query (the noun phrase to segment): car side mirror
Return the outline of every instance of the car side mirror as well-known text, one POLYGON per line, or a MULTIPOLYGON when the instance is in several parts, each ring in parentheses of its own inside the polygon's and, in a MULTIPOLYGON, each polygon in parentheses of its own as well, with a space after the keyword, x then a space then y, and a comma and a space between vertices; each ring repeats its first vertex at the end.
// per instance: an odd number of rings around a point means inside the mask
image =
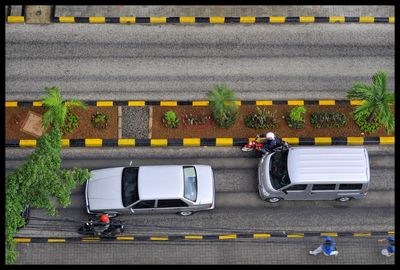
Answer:
POLYGON ((285 190, 281 190, 286 194, 287 194, 289 193, 285 190))
POLYGON ((132 164, 132 160, 130 160, 129 166, 133 165, 132 164))
POLYGON ((130 210, 132 213, 136 213, 135 212, 131 207, 130 210))

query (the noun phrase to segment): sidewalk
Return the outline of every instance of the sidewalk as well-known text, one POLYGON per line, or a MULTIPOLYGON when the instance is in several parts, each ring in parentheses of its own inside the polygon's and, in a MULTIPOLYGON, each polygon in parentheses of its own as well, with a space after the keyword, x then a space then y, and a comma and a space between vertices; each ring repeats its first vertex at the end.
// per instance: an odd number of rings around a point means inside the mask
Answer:
POLYGON ((378 243, 377 238, 359 238, 337 237, 336 242, 339 253, 337 257, 328 257, 322 254, 315 256, 308 254, 309 250, 313 250, 322 242, 320 237, 310 237, 306 238, 290 238, 249 240, 245 239, 232 241, 206 242, 197 243, 193 240, 177 242, 164 242, 160 241, 144 242, 135 241, 129 242, 73 243, 43 243, 17 244, 17 248, 20 254, 16 264, 152 264, 394 264, 394 257, 385 257, 379 252, 385 247, 385 243, 378 243))
POLYGON ((394 6, 302 6, 252 5, 253 6, 245 5, 233 5, 229 6, 215 5, 206 5, 202 6, 190 5, 184 5, 148 6, 131 6, 127 5, 111 6, 69 6, 57 5, 55 11, 55 17, 65 16, 86 17, 95 16, 118 17, 126 16, 145 17, 153 16, 158 17, 164 16, 168 17, 191 16, 199 17, 220 16, 230 17, 245 16, 355 16, 366 16, 385 17, 394 16, 394 6))

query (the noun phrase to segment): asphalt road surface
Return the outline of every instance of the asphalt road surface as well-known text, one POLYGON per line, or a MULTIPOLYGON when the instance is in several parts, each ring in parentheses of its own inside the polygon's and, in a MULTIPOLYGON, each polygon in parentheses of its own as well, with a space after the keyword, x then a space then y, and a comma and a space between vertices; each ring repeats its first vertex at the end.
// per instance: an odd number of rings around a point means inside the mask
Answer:
POLYGON ((390 74, 388 89, 394 89, 394 24, 351 24, 321 24, 273 25, 267 24, 239 25, 100 25, 78 24, 24 25, 6 25, 6 100, 39 100, 45 96, 44 86, 57 86, 61 88, 64 98, 77 98, 88 100, 204 100, 214 85, 225 83, 237 93, 237 98, 241 100, 270 99, 345 99, 347 91, 355 81, 370 83, 372 74, 382 68, 390 74))
MULTIPOLYGON (((134 165, 157 164, 186 164, 191 163, 212 165, 215 173, 216 199, 216 208, 211 211, 199 212, 187 217, 170 214, 123 216, 118 217, 127 225, 124 235, 139 235, 153 236, 193 234, 216 234, 282 232, 344 232, 387 231, 394 230, 394 146, 367 146, 369 153, 371 176, 371 183, 368 196, 362 200, 352 201, 344 204, 331 201, 284 201, 274 205, 262 201, 257 192, 257 159, 250 153, 242 153, 239 147, 195 147, 191 148, 179 147, 158 148, 140 147, 132 148, 94 149, 82 148, 64 149, 62 155, 64 168, 83 167, 94 169, 117 166, 127 166, 132 159, 134 165)), ((69 243, 52 244, 46 243, 16 244, 20 254, 16 264, 41 264, 45 263, 68 264, 214 264, 363 264, 380 264, 393 263, 395 258, 384 258, 379 252, 385 245, 377 243, 377 237, 368 238, 340 237, 336 239, 340 253, 337 258, 329 258, 322 255, 316 257, 308 255, 308 251, 317 247, 322 239, 315 237, 307 237, 303 239, 291 239, 282 237, 261 240, 243 239, 223 241, 207 241, 195 242, 169 241, 149 242, 135 241, 131 242, 69 243)), ((21 237, 77 237, 76 229, 89 217, 85 212, 84 185, 72 190, 72 204, 66 208, 58 208, 59 214, 53 217, 48 217, 43 210, 33 209, 30 223, 17 234, 21 237)), ((22 163, 32 149, 18 149, 6 148, 6 173, 9 173, 22 163)))
MULTIPOLYGON (((173 214, 158 214, 127 216, 120 217, 127 225, 126 233, 146 235, 156 233, 182 234, 186 233, 255 232, 273 230, 298 231, 379 231, 394 230, 394 148, 390 146, 368 146, 371 172, 371 183, 367 197, 362 200, 356 200, 345 203, 330 201, 284 201, 277 204, 270 204, 262 201, 259 197, 257 189, 257 159, 249 153, 242 153, 239 148, 220 147, 196 148, 169 147, 162 149, 135 148, 131 149, 86 149, 84 153, 77 149, 63 150, 63 168, 82 167, 93 169, 118 166, 127 166, 132 158, 134 165, 155 164, 208 164, 214 167, 216 192, 216 206, 214 210, 195 213, 193 216, 183 217, 173 214)), ((82 222, 88 218, 85 210, 84 185, 72 191, 72 204, 64 209, 59 207, 59 216, 48 217, 43 210, 33 210, 31 223, 19 232, 19 236, 48 236, 52 237, 77 236, 76 230, 82 222)), ((6 149, 6 171, 9 172, 21 164, 29 150, 6 149)))

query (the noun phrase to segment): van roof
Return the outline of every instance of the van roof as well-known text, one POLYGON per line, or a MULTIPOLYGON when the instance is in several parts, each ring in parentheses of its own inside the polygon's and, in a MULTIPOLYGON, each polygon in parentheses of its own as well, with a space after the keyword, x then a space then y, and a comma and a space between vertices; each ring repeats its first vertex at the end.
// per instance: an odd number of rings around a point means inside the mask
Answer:
POLYGON ((288 172, 291 183, 332 183, 369 183, 369 161, 367 151, 365 147, 349 146, 310 146, 308 147, 291 147, 289 150, 287 164, 288 162, 288 172))

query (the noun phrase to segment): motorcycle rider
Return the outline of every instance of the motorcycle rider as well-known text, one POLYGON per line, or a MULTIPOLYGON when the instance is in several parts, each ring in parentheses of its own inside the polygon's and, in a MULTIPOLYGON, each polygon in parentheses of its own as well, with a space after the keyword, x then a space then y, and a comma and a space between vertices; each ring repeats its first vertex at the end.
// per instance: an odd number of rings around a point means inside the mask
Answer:
POLYGON ((285 144, 282 140, 282 139, 277 136, 272 132, 268 132, 264 135, 265 134, 258 135, 257 133, 256 139, 262 138, 259 141, 264 143, 264 147, 259 149, 263 154, 263 157, 267 152, 271 152, 278 147, 286 145, 285 144))
POLYGON ((93 227, 95 232, 99 234, 101 234, 107 230, 110 226, 110 220, 108 215, 106 214, 102 214, 99 218, 99 220, 96 220, 92 223, 94 227, 93 227))

